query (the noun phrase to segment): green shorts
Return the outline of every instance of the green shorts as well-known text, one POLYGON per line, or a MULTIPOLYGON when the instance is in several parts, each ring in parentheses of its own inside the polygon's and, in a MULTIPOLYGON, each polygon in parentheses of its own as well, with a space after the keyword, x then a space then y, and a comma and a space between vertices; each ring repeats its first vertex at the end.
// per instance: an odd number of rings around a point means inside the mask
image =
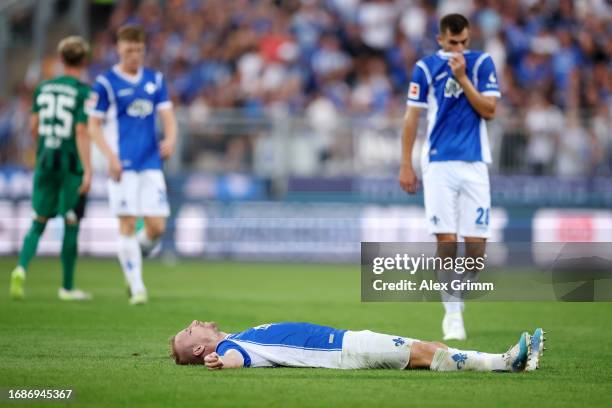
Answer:
POLYGON ((65 172, 54 172, 36 171, 34 175, 32 205, 37 216, 48 218, 54 217, 58 215, 64 216, 72 210, 79 219, 83 217, 86 198, 85 196, 80 195, 78 191, 82 181, 82 175, 65 172))

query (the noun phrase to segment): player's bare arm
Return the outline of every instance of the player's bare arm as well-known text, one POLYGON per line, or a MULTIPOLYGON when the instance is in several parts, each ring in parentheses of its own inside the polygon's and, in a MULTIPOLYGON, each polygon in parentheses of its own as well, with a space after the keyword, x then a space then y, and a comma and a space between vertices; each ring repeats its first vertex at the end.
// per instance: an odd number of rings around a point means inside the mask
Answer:
POLYGON ((484 119, 489 120, 494 117, 497 102, 497 98, 493 96, 486 96, 479 93, 467 76, 466 71, 466 62, 463 53, 455 53, 449 60, 449 64, 456 79, 463 89, 463 91, 470 104, 478 113, 484 119))
POLYGON ((244 365, 244 360, 242 356, 238 351, 234 350, 229 350, 222 356, 220 356, 215 352, 208 354, 204 359, 205 366, 210 370, 215 370, 235 368, 242 368, 244 365))
POLYGON ((88 119, 88 130, 91 136, 91 137, 103 154, 107 159, 109 163, 109 173, 112 180, 117 181, 121 180, 122 166, 117 156, 108 145, 104 137, 102 127, 102 118, 90 116, 88 119))
POLYGON ((418 181, 412 163, 412 155, 414 144, 416 138, 421 108, 414 106, 408 106, 403 120, 402 137, 402 157, 399 174, 399 182, 402 189, 408 193, 412 194, 416 193, 418 186, 418 181))
POLYGON ((39 121, 39 117, 38 113, 32 113, 30 117, 30 129, 31 135, 35 144, 38 142, 38 135, 39 121))
POLYGON ((162 122, 164 138, 160 142, 160 146, 159 146, 161 158, 165 160, 169 158, 174 153, 176 148, 177 132, 178 132, 176 118, 172 107, 169 106, 159 109, 158 113, 162 122))
POLYGON ((91 183, 91 171, 90 148, 90 141, 87 130, 87 126, 83 123, 78 123, 76 126, 76 141, 78 154, 83 168, 83 175, 81 185, 79 188, 79 194, 83 195, 88 193, 91 183))

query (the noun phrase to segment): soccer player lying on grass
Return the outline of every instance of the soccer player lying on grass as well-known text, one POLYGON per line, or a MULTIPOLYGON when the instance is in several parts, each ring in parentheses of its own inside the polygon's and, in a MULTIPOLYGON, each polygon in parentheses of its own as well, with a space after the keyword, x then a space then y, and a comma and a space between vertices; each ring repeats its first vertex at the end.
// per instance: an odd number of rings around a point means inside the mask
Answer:
POLYGON ((532 335, 525 332, 521 335, 518 343, 502 354, 495 354, 458 350, 437 342, 428 342, 397 336, 376 333, 368 330, 358 331, 343 330, 307 323, 290 322, 265 324, 251 328, 239 333, 230 334, 220 331, 215 322, 202 322, 196 320, 169 340, 172 354, 177 364, 203 364, 212 370, 247 367, 302 367, 348 369, 430 369, 436 371, 505 371, 510 372, 531 371, 537 369, 544 347, 544 331, 538 327, 532 335))

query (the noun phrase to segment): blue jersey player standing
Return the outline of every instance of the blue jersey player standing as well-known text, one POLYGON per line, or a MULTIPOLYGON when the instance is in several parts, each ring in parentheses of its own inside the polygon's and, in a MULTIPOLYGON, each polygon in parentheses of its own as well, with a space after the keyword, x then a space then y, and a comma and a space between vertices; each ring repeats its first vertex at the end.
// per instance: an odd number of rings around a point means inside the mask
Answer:
MULTIPOLYGON (((486 240, 490 235, 489 225, 490 215, 490 188, 487 164, 492 162, 485 121, 494 118, 497 99, 501 96, 493 61, 488 54, 467 49, 470 33, 468 20, 460 14, 448 14, 441 19, 437 40, 441 48, 438 52, 419 60, 414 68, 407 99, 407 110, 404 120, 402 140, 402 159, 398 181, 405 192, 416 193, 418 182, 411 160, 421 109, 427 109, 427 137, 422 154, 422 165, 425 209, 430 233, 435 234, 438 244, 437 255, 444 258, 457 256, 457 236, 463 237, 466 247, 466 256, 478 257, 484 255, 486 240)), ((441 293, 446 312, 443 322, 444 339, 464 340, 466 336, 462 314, 464 306, 458 294, 441 293)), ((478 270, 472 270, 467 273, 467 279, 475 280, 478 270)))
POLYGON ((177 135, 176 120, 163 76, 160 72, 143 67, 145 47, 145 31, 139 26, 130 25, 120 28, 117 34, 117 49, 120 59, 119 64, 96 78, 89 113, 89 129, 92 137, 108 160, 110 177, 108 185, 110 209, 119 219, 118 257, 130 290, 130 304, 146 304, 147 294, 142 277, 142 257, 151 251, 165 231, 166 217, 170 214, 166 193, 166 187, 162 171, 162 161, 174 153, 177 135), (156 118, 158 114, 161 120, 164 138, 158 143, 156 131, 156 118), (135 235, 136 217, 144 217, 145 228, 135 235))

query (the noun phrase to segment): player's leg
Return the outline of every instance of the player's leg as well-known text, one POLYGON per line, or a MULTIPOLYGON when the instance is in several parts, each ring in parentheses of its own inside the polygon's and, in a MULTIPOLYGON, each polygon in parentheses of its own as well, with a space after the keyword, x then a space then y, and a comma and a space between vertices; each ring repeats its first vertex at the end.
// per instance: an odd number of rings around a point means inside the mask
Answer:
POLYGON ((484 353, 477 351, 453 349, 442 343, 421 341, 409 338, 378 333, 367 330, 361 331, 347 331, 344 336, 339 368, 346 369, 378 369, 382 368, 393 369, 430 369, 434 371, 524 371, 529 359, 535 361, 536 355, 530 351, 533 343, 529 334, 525 332, 520 337, 518 343, 502 354, 484 353))
POLYGON ((84 215, 86 201, 86 197, 79 194, 78 190, 82 179, 79 175, 67 174, 64 180, 62 192, 60 199, 60 213, 64 215, 64 233, 60 258, 62 263, 62 285, 58 291, 58 296, 61 300, 72 301, 89 300, 93 297, 88 293, 74 287, 74 277, 76 262, 78 254, 78 237, 80 221, 84 215))
POLYGON ((22 247, 19 256, 18 264, 11 274, 10 296, 15 299, 19 299, 24 297, 24 287, 26 275, 26 271, 30 263, 37 251, 39 241, 44 231, 48 219, 56 215, 59 199, 59 186, 57 178, 51 173, 43 173, 37 170, 34 175, 33 184, 32 206, 35 213, 32 223, 23 241, 22 247))
MULTIPOLYGON (((435 234, 437 242, 437 256, 443 258, 455 258, 457 253, 457 235, 458 227, 457 223, 458 215, 460 183, 457 172, 457 162, 432 162, 427 165, 423 175, 425 206, 428 223, 429 233, 435 234)), ((460 299, 451 291, 442 290, 440 294, 445 311, 442 326, 445 340, 455 339, 459 340, 466 339, 462 315, 463 304, 460 299)), ((438 280, 444 282, 452 280, 455 271, 441 271, 436 271, 438 280)))
POLYGON ((45 229, 47 218, 45 217, 36 216, 33 220, 28 232, 24 238, 21 250, 19 256, 18 264, 11 273, 11 276, 9 292, 11 298, 16 299, 22 299, 25 295, 24 284, 25 286, 26 272, 30 262, 35 255, 37 250, 39 240, 45 229))
POLYGON ((166 218, 161 216, 146 216, 144 219, 144 227, 137 234, 139 243, 143 256, 148 256, 159 243, 166 229, 166 218))
POLYGON ((347 369, 404 369, 408 367, 411 356, 411 347, 417 340, 409 338, 373 332, 368 330, 350 331, 345 332, 342 345, 342 350, 338 368, 347 369))
POLYGON ((139 304, 147 303, 147 293, 142 276, 142 255, 135 232, 136 216, 119 216, 119 225, 118 254, 120 263, 130 290, 130 303, 134 305, 139 304))
POLYGON ((130 297, 130 304, 137 304, 145 303, 147 299, 146 290, 142 278, 142 256, 138 241, 135 232, 136 217, 139 213, 140 202, 139 191, 140 178, 138 172, 128 171, 124 171, 119 182, 109 180, 108 188, 111 211, 118 216, 119 222, 118 253, 119 261, 127 283, 129 287, 130 297))
POLYGON ((148 170, 140 173, 141 180, 140 189, 141 202, 140 215, 144 215, 144 228, 138 232, 138 239, 143 255, 146 256, 157 246, 166 229, 166 218, 170 213, 167 198, 167 190, 165 181, 161 170, 148 170))
POLYGON ((434 371, 511 371, 516 372, 525 370, 528 359, 531 355, 531 336, 525 332, 520 336, 519 341, 506 352, 501 354, 487 353, 476 351, 453 349, 444 344, 435 342, 415 342, 411 345, 410 358, 408 368, 428 368, 434 371))
MULTIPOLYGON (((455 279, 457 275, 454 270, 438 270, 436 273, 438 281, 446 284, 449 289, 440 291, 441 299, 444 307, 445 313, 442 323, 443 333, 444 340, 465 340, 467 336, 465 330, 463 319, 464 302, 460 295, 451 289, 450 282, 455 279)), ((436 234, 437 242, 437 257, 443 259, 457 257, 457 236, 454 234, 436 234)))
MULTIPOLYGON (((459 206, 458 235, 462 237, 465 243, 465 256, 476 258, 484 256, 486 247, 486 241, 490 234, 489 226, 490 220, 490 191, 487 165, 481 162, 473 163, 461 162, 457 173, 461 179, 461 184, 459 198, 459 206)), ((462 314, 456 313, 447 320, 451 333, 445 340, 466 338, 462 314)), ((477 281, 479 269, 473 268, 460 275, 455 275, 454 278, 459 277, 463 280, 477 281)), ((463 295, 460 291, 452 294, 460 301, 456 303, 461 305, 460 313, 464 310, 463 295)))

